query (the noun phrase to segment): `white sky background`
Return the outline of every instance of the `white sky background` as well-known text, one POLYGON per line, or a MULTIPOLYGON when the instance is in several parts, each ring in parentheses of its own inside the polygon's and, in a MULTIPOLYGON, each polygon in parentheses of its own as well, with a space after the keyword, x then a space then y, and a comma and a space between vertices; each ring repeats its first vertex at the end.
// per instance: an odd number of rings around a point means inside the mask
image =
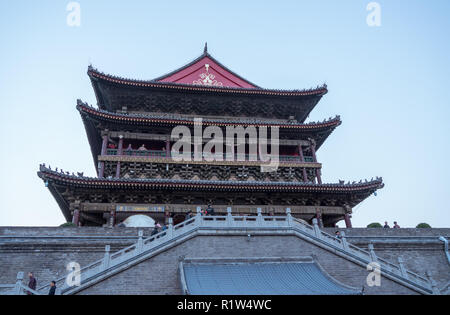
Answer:
POLYGON ((370 222, 398 221, 402 227, 412 227, 424 221, 435 227, 450 227, 450 217, 448 204, 450 169, 448 165, 449 105, 449 59, 450 1, 379 1, 382 9, 382 27, 369 27, 366 23, 368 1, 281 1, 266 3, 259 1, 172 1, 171 5, 157 1, 81 1, 81 27, 69 27, 66 23, 66 1, 0 1, 0 128, 2 144, 0 190, 0 225, 53 226, 63 223, 64 219, 53 197, 36 174, 40 162, 72 172, 81 171, 90 176, 95 176, 95 169, 83 124, 75 108, 77 98, 96 105, 95 96, 86 72, 90 62, 101 71, 135 79, 152 79, 187 63, 202 53, 204 42, 208 42, 209 52, 232 70, 258 85, 269 88, 294 89, 311 88, 326 82, 330 91, 316 107, 308 121, 321 120, 339 114, 343 122, 328 139, 318 152, 318 160, 323 163, 323 182, 351 181, 382 176, 386 186, 376 196, 371 196, 354 211, 353 221, 355 226, 365 226, 370 222))

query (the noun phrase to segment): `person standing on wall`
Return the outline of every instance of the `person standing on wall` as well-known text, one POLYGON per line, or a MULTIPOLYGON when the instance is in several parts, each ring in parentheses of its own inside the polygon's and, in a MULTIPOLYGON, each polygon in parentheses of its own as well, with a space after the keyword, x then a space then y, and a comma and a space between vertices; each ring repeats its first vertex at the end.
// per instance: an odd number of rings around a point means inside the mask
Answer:
POLYGON ((48 295, 55 295, 56 291, 56 283, 55 281, 51 281, 50 285, 50 289, 48 295))
MULTIPOLYGON (((30 272, 28 273, 29 279, 28 287, 33 290, 36 290, 37 282, 36 278, 34 277, 32 272, 30 272)), ((27 291, 27 295, 32 295, 34 294, 29 291, 27 291)))

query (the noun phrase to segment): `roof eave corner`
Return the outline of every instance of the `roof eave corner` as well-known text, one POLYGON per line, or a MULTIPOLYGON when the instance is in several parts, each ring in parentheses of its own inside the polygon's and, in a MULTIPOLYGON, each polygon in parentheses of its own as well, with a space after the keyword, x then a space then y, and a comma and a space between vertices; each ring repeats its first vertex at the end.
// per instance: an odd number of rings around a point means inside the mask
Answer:
POLYGON ((328 91, 328 86, 325 82, 322 86, 322 87, 324 90, 323 95, 326 95, 327 94, 329 90, 328 91))
POLYGON ((89 103, 84 102, 80 99, 77 99, 77 103, 76 108, 80 113, 83 111, 82 107, 92 107, 87 104, 89 103))

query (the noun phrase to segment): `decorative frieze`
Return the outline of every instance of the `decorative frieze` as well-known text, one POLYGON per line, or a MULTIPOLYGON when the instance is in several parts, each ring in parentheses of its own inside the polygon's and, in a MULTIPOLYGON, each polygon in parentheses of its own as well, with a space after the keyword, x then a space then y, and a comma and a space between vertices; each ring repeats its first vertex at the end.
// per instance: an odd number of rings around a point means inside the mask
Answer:
POLYGON ((118 89, 114 86, 107 84, 102 84, 102 90, 107 98, 110 108, 122 108, 122 106, 127 106, 128 110, 161 113, 173 113, 193 115, 204 115, 234 117, 252 117, 288 119, 288 117, 293 115, 297 121, 304 121, 307 115, 314 107, 322 97, 321 95, 317 96, 302 97, 301 99, 288 99, 263 96, 258 97, 210 94, 193 94, 187 93, 181 94, 164 91, 154 91, 150 93, 125 87, 118 89))
MULTIPOLYGON (((304 182, 303 172, 305 168, 297 167, 280 167, 274 172, 261 172, 260 166, 234 165, 189 164, 175 163, 149 163, 127 162, 120 162, 120 178, 141 179, 150 178, 179 179, 216 180, 256 181, 291 182, 304 182)), ((115 178, 116 174, 117 162, 113 161, 105 161, 105 178, 115 178)), ((314 168, 305 169, 309 182, 314 182, 316 173, 314 168)))

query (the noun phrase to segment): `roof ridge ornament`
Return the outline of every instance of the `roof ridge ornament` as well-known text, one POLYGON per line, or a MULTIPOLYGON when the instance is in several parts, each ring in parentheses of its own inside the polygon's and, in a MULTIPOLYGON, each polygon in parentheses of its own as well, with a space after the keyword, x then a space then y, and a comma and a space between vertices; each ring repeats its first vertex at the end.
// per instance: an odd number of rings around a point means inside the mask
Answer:
POLYGON ((204 51, 205 56, 207 53, 208 55, 208 49, 207 42, 205 42, 204 51))

